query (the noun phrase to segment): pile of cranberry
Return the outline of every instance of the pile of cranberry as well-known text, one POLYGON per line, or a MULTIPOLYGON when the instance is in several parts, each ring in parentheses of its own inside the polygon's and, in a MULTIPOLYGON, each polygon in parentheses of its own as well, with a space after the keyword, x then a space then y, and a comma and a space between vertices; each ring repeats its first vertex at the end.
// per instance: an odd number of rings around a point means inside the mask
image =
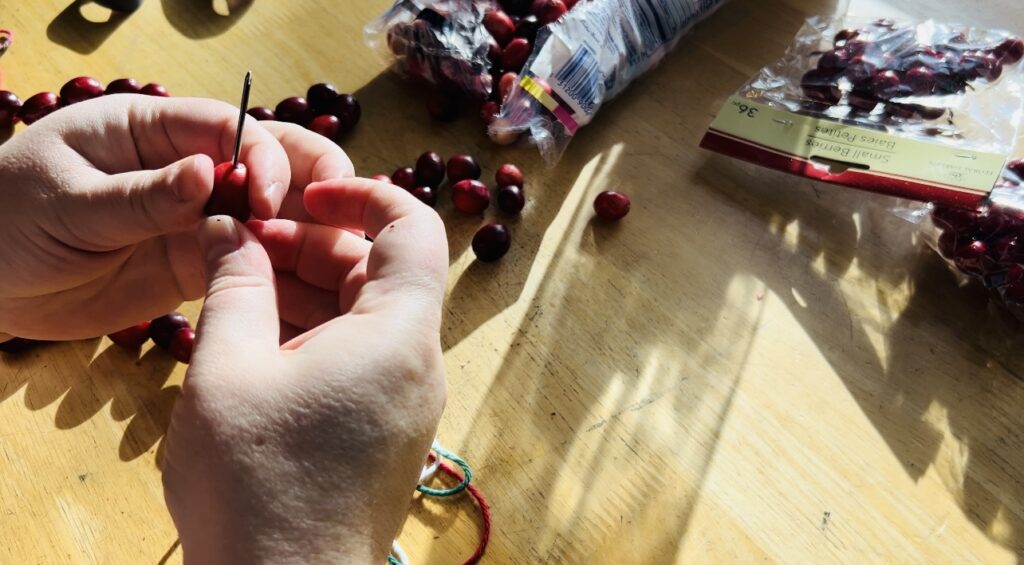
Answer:
MULTIPOLYGON (((932 216, 933 223, 941 230, 937 242, 937 249, 942 256, 951 261, 962 272, 977 278, 987 287, 996 291, 1009 303, 1024 306, 1024 210, 999 206, 986 202, 972 209, 942 206, 935 206, 932 216)), ((1009 162, 1004 172, 1002 183, 996 190, 1012 191, 1024 186, 1024 159, 1009 162)))
POLYGON ((0 90, 0 129, 10 129, 19 121, 29 125, 63 107, 105 95, 131 93, 165 97, 169 96, 167 89, 161 85, 154 83, 142 85, 132 78, 123 78, 115 80, 105 87, 98 81, 91 77, 83 76, 72 79, 63 85, 58 95, 51 92, 39 92, 23 102, 13 92, 0 90))
MULTIPOLYGON (((389 183, 408 191, 429 207, 436 207, 438 200, 438 192, 443 182, 447 179, 451 188, 452 203, 455 210, 466 215, 480 215, 490 206, 492 197, 491 189, 479 180, 483 170, 474 157, 463 154, 453 156, 446 162, 437 152, 429 151, 424 153, 417 159, 415 167, 400 167, 390 176, 381 174, 372 177, 376 180, 389 183)), ((518 215, 525 206, 524 177, 520 169, 514 164, 502 164, 495 173, 495 190, 497 207, 508 215, 518 215)), ((479 229, 473 240, 472 247, 478 259, 485 262, 497 261, 507 253, 511 245, 511 234, 506 225, 499 223, 490 223, 479 229)))
POLYGON ((435 85, 428 91, 426 102, 428 112, 434 120, 446 122, 457 118, 463 106, 463 95, 478 106, 481 119, 487 126, 492 122, 515 84, 516 78, 533 52, 538 31, 545 26, 556 21, 574 7, 581 0, 498 0, 498 8, 490 9, 483 15, 483 25, 490 37, 486 47, 486 64, 468 60, 463 55, 467 50, 483 52, 484 46, 454 45, 463 38, 451 31, 450 17, 439 8, 428 8, 421 11, 414 22, 396 24, 388 30, 388 46, 399 59, 405 74, 414 80, 435 85))
POLYGON ((836 106, 846 106, 852 114, 875 113, 885 118, 936 120, 945 114, 946 108, 933 98, 928 104, 901 102, 902 98, 913 97, 917 99, 965 93, 977 81, 995 82, 1001 75, 1004 66, 1012 65, 1024 58, 1024 40, 1014 37, 1008 37, 993 45, 983 46, 973 43, 962 32, 949 32, 932 45, 918 42, 917 27, 899 25, 889 20, 879 20, 870 25, 857 29, 843 29, 834 37, 834 48, 821 54, 815 67, 802 75, 800 87, 814 109, 823 110, 836 106))
POLYGON ((334 85, 327 83, 316 83, 309 88, 305 97, 295 96, 287 98, 278 103, 274 110, 266 107, 253 107, 248 110, 248 114, 258 120, 273 120, 297 124, 332 140, 336 141, 356 127, 361 117, 361 105, 353 95, 339 92, 334 85))
MULTIPOLYGON (((372 179, 389 183, 406 190, 430 207, 436 207, 438 200, 438 192, 447 177, 451 190, 452 205, 457 212, 467 215, 480 215, 491 205, 492 190, 480 180, 482 169, 474 157, 463 154, 453 156, 446 162, 437 152, 427 151, 418 158, 414 167, 399 167, 390 176, 382 174, 376 175, 372 179)), ((513 216, 519 214, 525 206, 524 177, 520 169, 514 164, 507 163, 500 166, 495 173, 494 198, 499 209, 506 214, 513 216)), ((480 261, 487 262, 497 261, 509 251, 511 244, 511 234, 506 225, 499 223, 489 223, 479 229, 472 241, 472 249, 480 261)), ((630 200, 625 194, 606 190, 598 195, 594 203, 595 212, 599 218, 608 221, 621 220, 630 211, 630 200)))

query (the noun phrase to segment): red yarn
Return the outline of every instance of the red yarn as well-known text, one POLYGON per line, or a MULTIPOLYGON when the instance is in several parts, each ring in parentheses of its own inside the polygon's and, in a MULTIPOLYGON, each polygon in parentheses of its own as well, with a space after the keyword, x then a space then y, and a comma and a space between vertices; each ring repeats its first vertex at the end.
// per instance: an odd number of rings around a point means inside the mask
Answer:
MULTIPOLYGON (((477 548, 474 552, 462 565, 473 565, 479 562, 483 556, 489 543, 492 525, 491 518, 490 509, 482 493, 473 485, 469 484, 466 489, 476 502, 479 508, 483 523, 482 530, 477 548)), ((439 468, 460 483, 464 478, 453 468, 444 462, 441 462, 439 468)))

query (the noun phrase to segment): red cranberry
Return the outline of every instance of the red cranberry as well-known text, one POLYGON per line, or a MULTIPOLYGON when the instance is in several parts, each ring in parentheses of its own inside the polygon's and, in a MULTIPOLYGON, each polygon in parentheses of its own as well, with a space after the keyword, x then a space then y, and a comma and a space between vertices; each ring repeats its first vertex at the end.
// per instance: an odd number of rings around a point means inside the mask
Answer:
POLYGON ((339 94, 338 90, 333 84, 325 83, 318 83, 311 86, 307 92, 306 98, 314 112, 318 114, 328 113, 339 94))
POLYGON ((533 12, 537 17, 541 26, 547 25, 556 21, 564 15, 568 10, 563 0, 541 0, 539 9, 533 12))
POLYGON ((942 256, 947 259, 952 259, 955 253, 958 240, 957 233, 951 230, 946 230, 942 232, 937 241, 937 249, 942 256))
POLYGON ((1019 159, 1009 162, 1005 167, 1011 172, 1015 174, 1019 179, 1024 179, 1024 159, 1019 159))
POLYGON ((177 330, 172 336, 168 348, 169 353, 179 362, 187 364, 190 362, 194 347, 195 335, 195 331, 189 327, 184 327, 177 330))
POLYGON ((103 95, 104 91, 103 85, 98 81, 91 77, 83 76, 72 79, 63 85, 60 91, 60 96, 64 105, 70 105, 98 97, 103 95))
POLYGON ((812 69, 803 75, 801 82, 801 86, 806 97, 811 100, 831 105, 838 103, 842 94, 834 79, 826 74, 817 69, 812 69))
POLYGON ((504 10, 511 15, 519 16, 523 16, 529 13, 531 4, 531 0, 498 0, 504 10))
POLYGON ((991 248, 990 253, 995 260, 1001 263, 1019 263, 1024 261, 1024 242, 1018 234, 1009 234, 1001 237, 994 242, 991 248))
POLYGON ((173 312, 155 319, 150 323, 149 334, 150 338, 159 346, 165 349, 169 348, 173 335, 180 329, 190 327, 188 319, 183 315, 177 312, 173 312))
POLYGON ((479 260, 483 262, 491 262, 496 261, 503 257, 509 250, 511 245, 511 236, 509 230, 505 225, 495 223, 486 225, 480 228, 473 238, 472 243, 472 249, 479 260))
POLYGON ((892 71, 883 71, 877 73, 872 77, 870 85, 874 97, 880 100, 889 100, 899 95, 900 86, 900 80, 898 75, 892 71))
POLYGON ((888 103, 885 108, 891 116, 907 120, 915 118, 917 114, 915 105, 894 103, 888 103))
POLYGON ((492 67, 500 64, 500 60, 502 51, 501 45, 496 41, 492 39, 488 44, 488 52, 487 56, 488 60, 492 67))
POLYGON ((571 11, 580 0, 564 0, 567 10, 571 11))
POLYGON ((435 188, 428 186, 420 186, 411 191, 412 195, 428 206, 435 208, 438 200, 437 192, 435 188))
POLYGON ((456 183, 463 180, 476 180, 480 178, 482 172, 480 166, 472 156, 466 155, 455 155, 448 160, 447 167, 447 175, 451 183, 456 183))
POLYGON ((530 42, 531 44, 535 42, 536 36, 541 26, 537 17, 531 14, 522 18, 517 22, 515 30, 515 36, 518 37, 523 38, 530 42))
POLYGON ((345 133, 354 129, 361 119, 361 105, 355 97, 349 94, 340 94, 335 99, 330 113, 334 114, 339 120, 341 124, 341 132, 345 133))
POLYGON ((817 68, 823 73, 834 75, 842 71, 848 65, 851 58, 850 52, 843 48, 839 48, 822 54, 818 61, 817 68))
POLYGON ((849 53, 855 57, 865 54, 869 46, 869 42, 858 39, 850 39, 842 46, 849 51, 849 53))
POLYGON ((866 60, 861 55, 857 55, 852 58, 844 71, 844 75, 852 84, 856 85, 868 80, 874 75, 876 68, 874 64, 866 60))
POLYGON ((142 87, 140 93, 144 95, 160 97, 169 97, 170 95, 167 89, 162 85, 155 83, 149 83, 142 87))
POLYGON ((110 82, 106 88, 105 94, 109 95, 114 94, 137 94, 142 92, 142 86, 134 78, 121 78, 110 82))
POLYGON ((128 349, 139 349, 150 337, 150 331, 151 321, 146 321, 136 325, 108 335, 112 342, 121 347, 128 349))
POLYGON ((259 121, 271 121, 275 120, 275 114, 270 108, 260 106, 247 109, 247 114, 259 121))
POLYGON ((500 107, 499 103, 492 100, 490 100, 483 103, 480 110, 480 118, 484 125, 489 125, 493 122, 495 118, 500 112, 500 107))
POLYGON ((24 102, 18 113, 18 118, 27 125, 29 125, 39 120, 60 108, 60 99, 56 94, 49 92, 41 92, 31 97, 24 102))
POLYGON ((498 84, 499 99, 502 103, 506 102, 510 94, 515 87, 516 84, 517 74, 513 72, 508 72, 503 74, 498 84))
POLYGON ((982 57, 984 64, 981 73, 982 78, 991 81, 995 81, 1001 76, 1003 63, 995 56, 991 54, 986 54, 982 57))
POLYGON ((936 206, 932 214, 932 218, 935 225, 943 229, 954 231, 958 234, 962 234, 972 229, 976 226, 978 219, 978 212, 974 210, 970 210, 956 207, 936 206))
POLYGON ((947 113, 944 107, 931 107, 918 104, 898 104, 894 102, 886 103, 886 109, 891 115, 908 120, 912 119, 925 120, 937 120, 947 113))
POLYGON ((391 179, 392 184, 399 186, 409 191, 413 190, 416 186, 416 181, 414 169, 410 167, 404 167, 398 169, 392 174, 391 179))
POLYGON ((503 51, 501 61, 504 68, 517 72, 522 69, 529 57, 532 50, 531 44, 525 38, 516 38, 509 42, 503 51))
POLYGON ((594 208, 597 216, 604 220, 611 221, 616 221, 626 216, 630 210, 631 203, 629 198, 624 194, 613 191, 606 191, 598 194, 594 202, 594 208))
POLYGON ((495 179, 498 185, 510 185, 523 186, 524 182, 524 178, 522 173, 518 167, 512 164, 503 164, 498 169, 495 176, 495 179))
POLYGON ((859 35, 859 31, 855 30, 847 29, 842 29, 835 35, 834 40, 834 45, 837 47, 841 47, 851 40, 855 38, 859 35))
POLYGON ((454 208, 460 212, 466 214, 480 214, 489 206, 490 200, 490 192, 487 186, 476 180, 465 179, 455 183, 452 188, 452 197, 454 208))
POLYGON ((1017 264, 1013 264, 1007 270, 1005 278, 1005 285, 1002 289, 1003 295, 1006 299, 1015 302, 1024 302, 1024 266, 1017 264))
POLYGON ((275 111, 276 119, 280 121, 298 124, 304 127, 310 122, 313 117, 312 110, 307 100, 303 97, 293 96, 283 100, 276 106, 275 111))
POLYGON ((525 205, 525 196, 521 186, 515 185, 504 185, 498 187, 497 198, 497 202, 499 209, 508 214, 515 215, 521 212, 525 205))
POLYGON ((338 135, 340 131, 340 120, 335 116, 331 114, 324 114, 316 117, 309 122, 308 129, 329 139, 334 140, 338 135))
POLYGON ((251 215, 249 203, 248 178, 247 169, 244 164, 240 163, 236 166, 229 161, 215 166, 214 186, 210 197, 205 206, 204 211, 207 216, 220 215, 228 215, 242 222, 247 221, 251 215))
POLYGON ((981 78, 988 80, 995 80, 1001 75, 1002 69, 1002 65, 994 55, 974 52, 966 54, 959 59, 959 71, 962 76, 969 80, 981 78))
POLYGON ((393 184, 391 177, 383 174, 378 174, 371 177, 371 179, 379 182, 383 182, 389 184, 393 184))
POLYGON ((931 95, 935 88, 935 79, 934 74, 930 69, 923 67, 914 67, 907 71, 903 76, 901 83, 908 87, 914 96, 919 96, 931 95))
POLYGON ((21 100, 13 93, 9 91, 4 91, 0 90, 0 128, 12 128, 17 121, 19 112, 22 106, 21 100))
POLYGON ((974 274, 981 274, 985 271, 983 260, 986 256, 988 252, 987 246, 983 241, 975 240, 958 246, 954 254, 954 264, 961 270, 967 273, 974 274))
POLYGON ((495 39, 501 46, 505 46, 511 41, 515 34, 515 25, 510 17, 504 11, 498 10, 488 12, 484 17, 483 22, 485 28, 495 39))
POLYGON ((1005 40, 994 49, 994 54, 999 57, 1002 63, 1006 65, 1012 65, 1024 58, 1024 40, 1018 38, 1012 37, 1005 40))
POLYGON ((428 94, 426 105, 428 112, 432 119, 442 122, 450 122, 455 120, 459 116, 460 105, 457 96, 453 93, 447 93, 437 90, 433 90, 428 94))
POLYGON ((443 182, 446 172, 446 167, 445 162, 441 156, 435 152, 430 151, 422 154, 417 160, 415 170, 415 177, 418 184, 427 186, 432 188, 436 188, 443 182))
POLYGON ((874 97, 872 93, 862 88, 856 88, 847 95, 847 103, 853 108, 865 112, 871 112, 879 102, 874 97))

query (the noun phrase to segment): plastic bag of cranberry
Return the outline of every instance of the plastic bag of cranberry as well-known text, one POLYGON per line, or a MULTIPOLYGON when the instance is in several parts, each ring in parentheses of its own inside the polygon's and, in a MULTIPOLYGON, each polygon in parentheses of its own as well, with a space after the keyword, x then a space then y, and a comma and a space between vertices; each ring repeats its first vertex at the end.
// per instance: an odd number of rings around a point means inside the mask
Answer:
POLYGON ((464 105, 476 107, 494 142, 510 145, 527 132, 549 162, 556 162, 578 128, 589 123, 602 105, 627 87, 634 79, 656 65, 692 26, 715 10, 723 0, 398 0, 385 14, 365 27, 367 43, 394 61, 396 69, 410 79, 434 86, 427 93, 427 108, 432 118, 443 121, 455 119, 464 105))
POLYGON ((1024 79, 1021 61, 1024 56, 1024 41, 1006 32, 926 21, 915 23, 847 17, 809 19, 781 59, 762 70, 728 99, 701 143, 705 148, 776 169, 827 182, 928 202, 971 207, 986 197, 999 180, 1002 168, 1015 145, 1024 103, 1024 79))
POLYGON ((928 229, 928 243, 962 275, 977 280, 993 293, 1019 319, 1024 321, 1024 158, 1008 162, 999 183, 989 196, 972 208, 938 205, 929 206, 931 223, 928 229))

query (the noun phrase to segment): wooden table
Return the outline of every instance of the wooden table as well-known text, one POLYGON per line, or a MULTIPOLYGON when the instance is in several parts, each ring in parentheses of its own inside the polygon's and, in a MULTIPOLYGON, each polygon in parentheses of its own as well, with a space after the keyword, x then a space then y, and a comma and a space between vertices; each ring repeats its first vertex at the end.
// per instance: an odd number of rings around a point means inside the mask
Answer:
MULTIPOLYGON (((236 100, 241 72, 251 67, 257 77, 253 103, 269 105, 327 79, 363 100, 364 121, 345 145, 361 174, 390 171, 426 150, 476 153, 490 170, 505 159, 521 163, 528 174, 529 203, 521 219, 513 220, 514 248, 498 265, 475 264, 467 245, 478 223, 441 210, 449 225, 452 269, 443 333, 451 395, 439 438, 470 461, 495 513, 489 562, 615 563, 777 561, 1013 562, 1024 555, 1024 401, 1020 327, 992 309, 979 289, 958 289, 955 277, 902 220, 886 211, 895 201, 762 170, 698 150, 697 143, 723 99, 758 68, 779 56, 806 16, 850 9, 859 14, 932 17, 1024 31, 1024 17, 1015 0, 900 2, 900 11, 879 0, 837 5, 837 0, 734 0, 683 42, 678 51, 583 130, 556 169, 547 171, 532 149, 497 150, 484 139, 472 117, 446 126, 429 124, 420 100, 363 45, 361 27, 385 8, 385 0, 258 1, 242 15, 218 16, 201 0, 149 0, 132 17, 105 23, 82 22, 78 6, 55 0, 0 0, 0 26, 16 30, 16 45, 2 60, 5 87, 24 95, 58 88, 68 78, 86 73, 105 81, 124 75, 165 83, 173 94, 236 100), (633 196, 633 213, 618 226, 594 223, 590 206, 594 194, 613 187, 633 196)), ((162 352, 145 350, 139 359, 100 339, 50 346, 0 363, 0 563, 179 563, 175 531, 164 507, 158 467, 161 441, 185 369, 162 352)), ((416 502, 400 538, 416 563, 455 563, 470 552, 478 533, 473 506, 466 500, 448 503, 416 502)), ((200 306, 182 308, 194 320, 200 306)))

